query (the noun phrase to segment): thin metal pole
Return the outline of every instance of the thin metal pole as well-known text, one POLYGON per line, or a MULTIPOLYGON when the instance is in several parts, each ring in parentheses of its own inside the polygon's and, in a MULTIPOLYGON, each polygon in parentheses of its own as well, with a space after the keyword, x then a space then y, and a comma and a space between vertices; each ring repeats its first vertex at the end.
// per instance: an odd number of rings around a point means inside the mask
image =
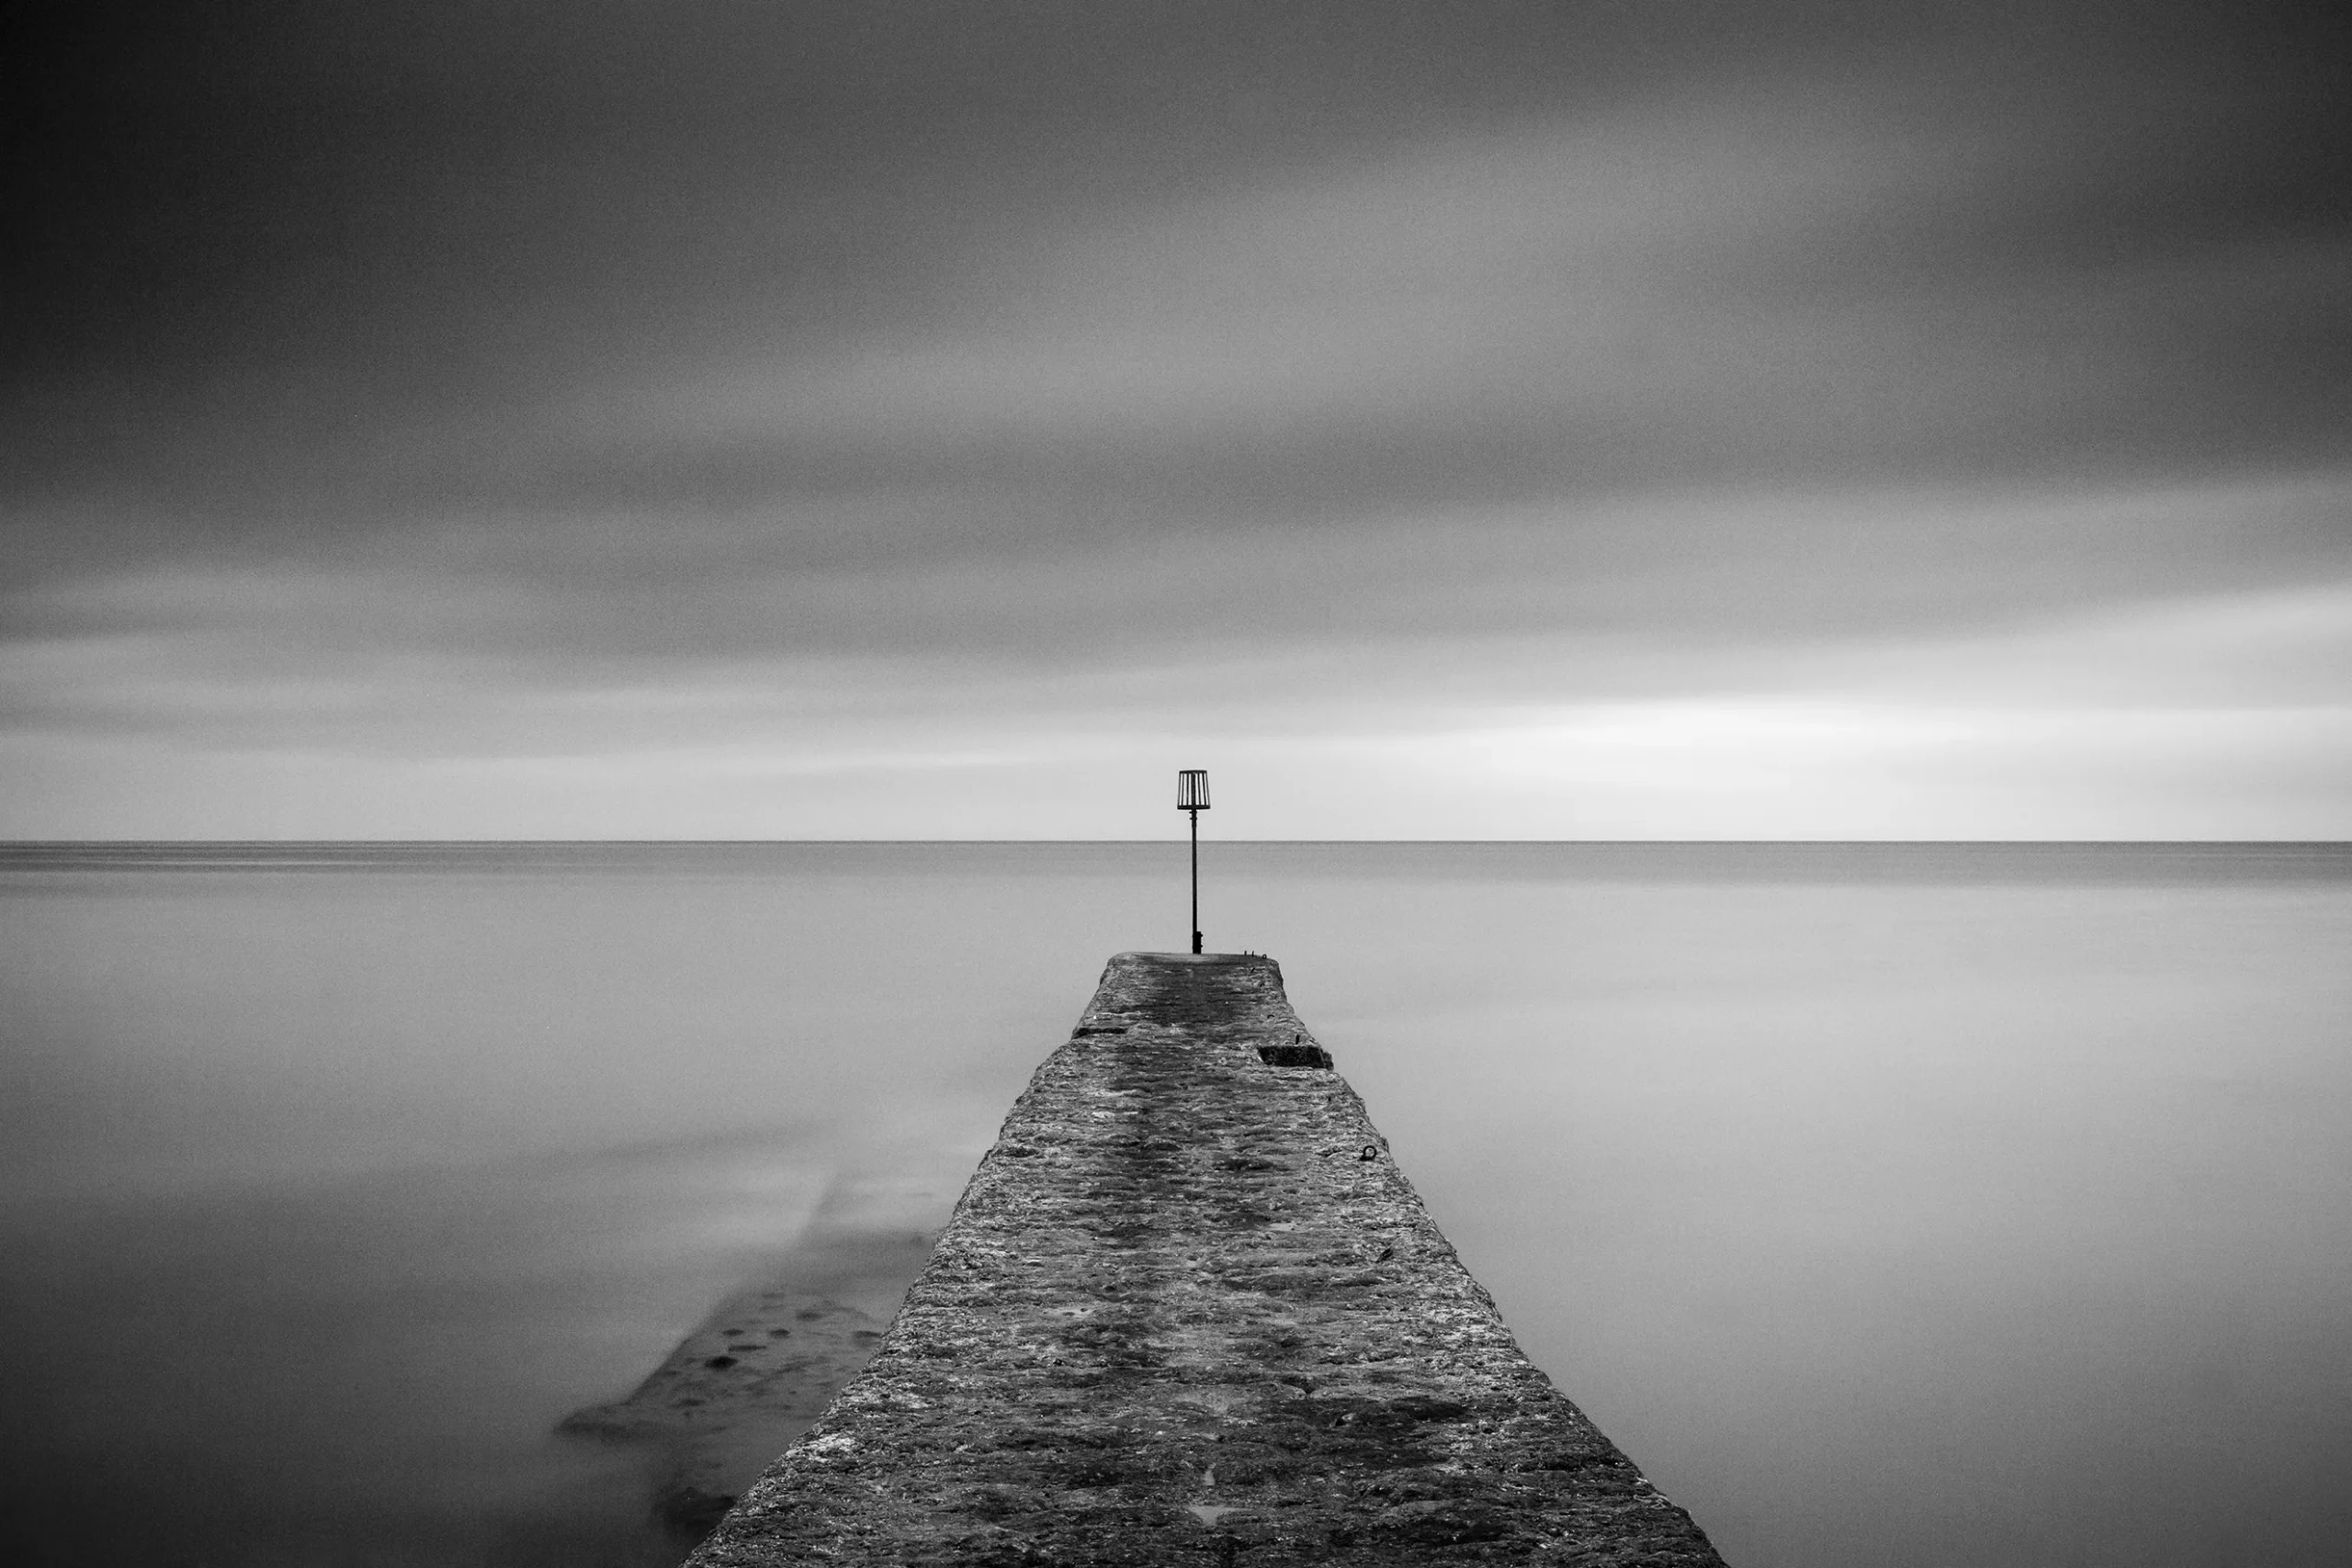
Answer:
POLYGON ((1192 896, 1192 953, 1196 955, 1202 953, 1203 946, 1198 910, 1198 816, 1196 807, 1189 810, 1191 828, 1192 896))

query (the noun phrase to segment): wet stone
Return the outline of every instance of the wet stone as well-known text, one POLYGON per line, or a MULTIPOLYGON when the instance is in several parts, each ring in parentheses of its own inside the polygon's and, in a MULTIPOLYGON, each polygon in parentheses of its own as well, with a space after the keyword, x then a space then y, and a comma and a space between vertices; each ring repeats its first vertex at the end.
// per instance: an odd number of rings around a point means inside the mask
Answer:
POLYGON ((1289 1006, 1275 964, 1257 955, 1127 954, 1114 959, 1070 1038, 1035 1074, 870 1363, 732 1508, 691 1561, 704 1568, 782 1564, 1385 1564, 1467 1562, 1721 1565, 1706 1537, 1524 1359, 1489 1299, 1440 1234, 1351 1090, 1289 1006))

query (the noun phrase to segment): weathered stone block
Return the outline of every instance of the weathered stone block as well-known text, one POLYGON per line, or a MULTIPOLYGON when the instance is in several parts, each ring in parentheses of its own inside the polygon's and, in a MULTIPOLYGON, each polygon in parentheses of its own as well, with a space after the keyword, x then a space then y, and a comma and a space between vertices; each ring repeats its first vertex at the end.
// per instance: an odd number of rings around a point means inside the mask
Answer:
POLYGON ((1323 1049, 1308 1042, 1268 958, 1129 953, 1114 959, 1080 1025, 1019 1099, 875 1359, 744 1497, 692 1561, 705 1568, 797 1563, 882 1564, 1390 1564, 1476 1562, 1721 1566, 1705 1536, 1522 1357, 1487 1294, 1461 1266, 1323 1049))

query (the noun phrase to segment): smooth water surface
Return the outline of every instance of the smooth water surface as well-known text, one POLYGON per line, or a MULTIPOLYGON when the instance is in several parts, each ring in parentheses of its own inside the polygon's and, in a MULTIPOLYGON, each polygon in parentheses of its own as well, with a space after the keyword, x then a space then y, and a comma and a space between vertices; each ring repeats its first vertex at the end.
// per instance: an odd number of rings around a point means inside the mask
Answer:
MULTIPOLYGON (((2352 852, 2340 846, 1209 844, 1202 852, 1210 944, 1264 951, 1532 1354, 1740 1565, 2338 1563, 2352 1522, 2352 852)), ((640 1457, 550 1436, 564 1412, 624 1393, 727 1290, 778 1260, 844 1178, 911 1182, 941 1217, 1029 1072, 1065 1035, 1111 952, 1183 944, 1183 847, 1179 844, 17 846, 0 848, 0 1543, 16 1562, 108 1564, 656 1564, 681 1550, 647 1523, 640 1457)))

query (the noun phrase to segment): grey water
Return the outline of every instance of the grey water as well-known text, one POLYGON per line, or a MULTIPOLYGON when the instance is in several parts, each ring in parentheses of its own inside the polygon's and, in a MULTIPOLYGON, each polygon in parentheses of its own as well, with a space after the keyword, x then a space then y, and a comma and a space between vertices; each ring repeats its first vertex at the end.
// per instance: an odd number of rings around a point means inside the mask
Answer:
MULTIPOLYGON (((2341 1563, 2352 1511, 2352 849, 2340 845, 1220 844, 1201 850, 1209 945, 1265 952, 1532 1356, 1744 1567, 2341 1563)), ((674 1562, 684 1548, 650 1523, 644 1456, 555 1435, 565 1412, 625 1393, 720 1296, 781 1262, 844 1182, 897 1180, 940 1219, 1031 1069, 1064 1038, 1110 953, 1185 943, 1184 847, 1170 844, 0 845, 0 1551, 24 1563, 628 1565, 674 1562)))

